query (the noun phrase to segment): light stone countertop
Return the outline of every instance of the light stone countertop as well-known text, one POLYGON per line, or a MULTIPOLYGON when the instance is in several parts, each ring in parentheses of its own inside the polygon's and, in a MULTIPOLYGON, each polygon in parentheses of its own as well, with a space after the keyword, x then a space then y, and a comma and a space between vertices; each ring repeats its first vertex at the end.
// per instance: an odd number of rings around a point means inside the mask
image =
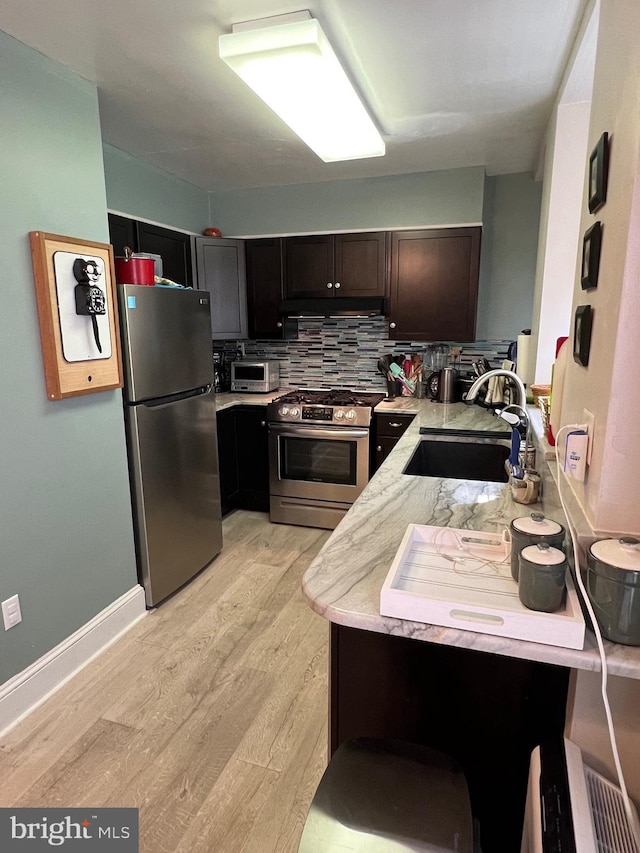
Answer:
MULTIPOLYGON (((376 406, 374 411, 381 414, 396 412, 402 414, 421 415, 432 427, 459 429, 481 429, 507 433, 509 429, 507 424, 493 415, 490 411, 477 406, 466 406, 462 404, 442 404, 426 399, 420 399, 410 396, 398 396, 391 402, 381 402, 376 406)), ((221 392, 216 394, 216 409, 220 411, 238 405, 266 406, 275 399, 297 389, 286 387, 282 387, 274 391, 262 394, 250 393, 221 392)), ((369 393, 382 393, 379 389, 369 393)))
MULTIPOLYGON (((540 508, 548 516, 564 523, 564 516, 548 466, 539 464, 544 481, 543 502, 526 507, 511 500, 509 487, 505 484, 402 475, 402 471, 420 438, 419 427, 503 431, 505 424, 485 409, 461 404, 441 404, 409 398, 399 398, 394 404, 382 403, 375 411, 416 411, 416 417, 396 446, 328 540, 303 577, 303 591, 311 607, 318 613, 336 624, 372 631, 585 670, 600 670, 600 662, 593 634, 587 629, 584 650, 580 651, 381 616, 379 611, 381 587, 409 523, 424 524, 501 533, 513 518, 540 508)), ((640 648, 605 642, 610 674, 640 679, 640 648)))
POLYGON ((266 406, 276 398, 285 394, 289 389, 285 388, 281 388, 270 392, 258 394, 254 393, 221 392, 216 394, 216 410, 221 411, 237 405, 243 405, 266 406))

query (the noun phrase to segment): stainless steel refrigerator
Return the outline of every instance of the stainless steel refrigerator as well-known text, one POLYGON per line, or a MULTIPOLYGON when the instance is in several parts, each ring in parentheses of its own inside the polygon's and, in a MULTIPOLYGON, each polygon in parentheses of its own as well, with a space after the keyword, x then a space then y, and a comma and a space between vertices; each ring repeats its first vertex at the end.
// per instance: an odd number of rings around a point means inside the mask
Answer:
POLYGON ((139 578, 144 586, 147 606, 154 606, 180 587, 210 562, 222 549, 222 533, 209 294, 204 291, 130 285, 117 285, 123 346, 125 418, 139 578))

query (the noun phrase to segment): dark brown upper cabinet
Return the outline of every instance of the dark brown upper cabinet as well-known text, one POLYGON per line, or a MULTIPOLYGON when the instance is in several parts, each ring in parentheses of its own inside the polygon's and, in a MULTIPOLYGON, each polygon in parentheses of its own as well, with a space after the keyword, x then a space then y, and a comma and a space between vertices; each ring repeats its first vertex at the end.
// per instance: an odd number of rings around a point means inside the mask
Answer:
POLYGON ((294 337, 297 331, 297 323, 293 320, 281 317, 279 311, 284 292, 283 275, 282 238, 248 239, 245 244, 247 288, 248 322, 248 338, 273 340, 294 337))
POLYGON ((125 245, 137 252, 156 254, 161 256, 163 264, 163 276, 184 286, 191 287, 193 282, 192 269, 191 236, 185 233, 114 214, 108 213, 110 240, 116 256, 123 256, 125 245))
POLYGON ((115 214, 109 213, 108 217, 110 240, 114 251, 114 255, 120 257, 124 256, 124 249, 126 245, 134 251, 137 251, 137 242, 136 223, 134 220, 115 214))
POLYGON ((186 287, 192 287, 192 267, 191 238, 189 234, 139 221, 136 223, 137 233, 137 252, 158 254, 162 257, 163 265, 163 276, 186 287))
POLYGON ((475 330, 481 234, 481 227, 458 228, 391 232, 391 266, 389 324, 389 337, 396 340, 435 341, 475 341, 475 330))
POLYGON ((312 235, 284 238, 283 246, 284 251, 285 288, 287 298, 300 298, 342 296, 381 297, 385 295, 386 273, 386 234, 382 232, 327 235, 312 235))

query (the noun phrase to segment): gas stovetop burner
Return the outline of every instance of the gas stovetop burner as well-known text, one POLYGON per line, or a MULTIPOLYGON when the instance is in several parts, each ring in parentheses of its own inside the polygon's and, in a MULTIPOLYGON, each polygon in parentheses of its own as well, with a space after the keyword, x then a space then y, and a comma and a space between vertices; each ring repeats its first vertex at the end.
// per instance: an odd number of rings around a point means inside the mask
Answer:
POLYGON ((357 407, 357 406, 374 407, 384 398, 384 394, 362 392, 345 389, 300 389, 278 398, 275 402, 282 404, 292 403, 316 405, 357 407))
POLYGON ((268 405, 268 419, 270 423, 295 422, 304 423, 308 426, 314 424, 325 425, 330 422, 333 426, 370 426, 372 409, 385 398, 383 394, 363 392, 346 389, 301 389, 285 394, 268 405))

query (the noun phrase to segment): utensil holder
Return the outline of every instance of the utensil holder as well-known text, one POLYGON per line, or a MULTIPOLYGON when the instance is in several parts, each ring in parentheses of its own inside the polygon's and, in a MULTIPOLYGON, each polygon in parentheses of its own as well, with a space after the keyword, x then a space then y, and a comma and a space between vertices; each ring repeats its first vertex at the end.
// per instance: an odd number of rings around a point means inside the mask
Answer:
POLYGON ((402 387, 401 384, 394 379, 387 379, 387 398, 392 399, 398 396, 400 396, 402 387))

